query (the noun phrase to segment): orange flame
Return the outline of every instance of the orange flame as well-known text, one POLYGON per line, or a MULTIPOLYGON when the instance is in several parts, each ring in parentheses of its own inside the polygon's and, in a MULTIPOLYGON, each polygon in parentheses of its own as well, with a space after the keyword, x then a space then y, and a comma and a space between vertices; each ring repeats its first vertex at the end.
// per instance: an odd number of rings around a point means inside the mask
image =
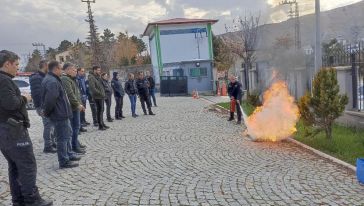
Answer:
POLYGON ((278 81, 271 86, 264 94, 264 99, 263 106, 257 108, 252 115, 248 117, 246 121, 247 131, 250 136, 257 141, 280 141, 289 137, 296 132, 296 124, 299 118, 299 110, 297 106, 294 101, 294 99, 289 93, 288 87, 284 81, 278 81))

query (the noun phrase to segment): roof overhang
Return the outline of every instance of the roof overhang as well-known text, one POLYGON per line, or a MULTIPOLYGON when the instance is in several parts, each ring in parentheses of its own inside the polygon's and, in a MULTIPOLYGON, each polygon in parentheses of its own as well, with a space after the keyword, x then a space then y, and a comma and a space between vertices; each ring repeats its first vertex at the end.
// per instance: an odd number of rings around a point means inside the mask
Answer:
POLYGON ((175 18, 177 19, 172 19, 159 21, 155 22, 148 23, 148 24, 142 35, 143 36, 150 36, 151 32, 152 34, 152 29, 157 26, 164 25, 183 25, 194 24, 203 23, 207 24, 209 23, 214 24, 218 22, 218 20, 214 19, 191 19, 179 18, 175 18))

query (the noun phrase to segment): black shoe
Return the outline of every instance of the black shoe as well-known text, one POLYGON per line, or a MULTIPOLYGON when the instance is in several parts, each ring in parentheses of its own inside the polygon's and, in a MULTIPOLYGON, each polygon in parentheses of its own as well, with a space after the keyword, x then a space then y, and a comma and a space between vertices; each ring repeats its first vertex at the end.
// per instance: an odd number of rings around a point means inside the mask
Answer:
POLYGON ((237 125, 241 125, 241 120, 238 120, 237 123, 237 125))
POLYGON ((107 118, 108 123, 109 122, 113 122, 114 119, 112 118, 107 118))
POLYGON ((86 121, 85 123, 86 125, 90 125, 90 123, 86 121))
POLYGON ((104 125, 102 126, 106 129, 109 129, 111 127, 104 125))
POLYGON ((148 115, 145 111, 144 114, 144 115, 148 115))
MULTIPOLYGON (((49 200, 46 200, 41 198, 31 203, 25 203, 24 206, 51 206, 53 205, 53 201, 49 200)), ((71 167, 66 167, 69 168, 71 167)))
POLYGON ((156 105, 154 105, 154 107, 159 107, 156 105))
POLYGON ((81 157, 77 156, 73 156, 69 157, 69 160, 72 161, 80 161, 81 159, 81 157))
MULTIPOLYGON (((79 148, 78 149, 74 149, 73 151, 78 154, 84 154, 87 152, 83 149, 79 148)), ((69 159, 72 161, 75 161, 71 159, 73 158, 71 158, 69 159)), ((77 160, 76 159, 76 161, 77 161, 77 160)))
POLYGON ((105 131, 106 129, 107 128, 101 127, 99 127, 98 130, 105 131))
POLYGON ((87 129, 86 129, 82 127, 81 127, 79 131, 82 132, 87 132, 87 129))
POLYGON ((149 112, 149 115, 156 115, 152 112, 149 112))
POLYGON ((70 161, 68 161, 68 162, 62 165, 60 165, 60 169, 71 168, 77 167, 80 165, 78 163, 70 161))
POLYGON ((125 116, 121 116, 121 118, 125 118, 125 116))
POLYGON ((51 154, 57 153, 57 149, 53 147, 48 147, 50 148, 44 148, 43 152, 46 153, 53 153, 51 154))
POLYGON ((97 123, 93 123, 94 126, 97 127, 100 125, 97 123))
POLYGON ((122 120, 122 118, 121 117, 117 117, 116 120, 122 120))
POLYGON ((25 206, 25 203, 23 202, 13 202, 12 205, 15 206, 25 206))
POLYGON ((233 121, 235 119, 233 118, 229 118, 228 121, 233 121))

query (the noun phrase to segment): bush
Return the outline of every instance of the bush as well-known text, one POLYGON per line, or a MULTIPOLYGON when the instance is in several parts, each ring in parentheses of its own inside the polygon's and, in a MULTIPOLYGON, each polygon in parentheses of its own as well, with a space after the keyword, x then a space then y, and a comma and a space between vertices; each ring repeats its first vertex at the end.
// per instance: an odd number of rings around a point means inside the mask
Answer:
POLYGON ((248 93, 247 97, 247 101, 249 104, 254 106, 255 107, 261 106, 262 104, 262 103, 259 97, 260 96, 259 93, 254 91, 255 92, 248 93))
POLYGON ((315 126, 320 130, 324 130, 327 138, 332 139, 332 127, 335 120, 341 115, 345 108, 345 106, 348 102, 348 97, 345 95, 339 95, 339 88, 336 71, 334 68, 322 68, 316 75, 314 79, 313 84, 312 97, 308 93, 300 99, 298 104, 303 122, 307 126, 315 126))

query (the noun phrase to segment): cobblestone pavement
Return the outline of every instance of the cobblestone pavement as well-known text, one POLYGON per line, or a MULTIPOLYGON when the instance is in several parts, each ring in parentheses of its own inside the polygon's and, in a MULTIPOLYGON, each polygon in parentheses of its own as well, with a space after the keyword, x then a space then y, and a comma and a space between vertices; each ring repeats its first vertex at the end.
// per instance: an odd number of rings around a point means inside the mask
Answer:
MULTIPOLYGON (((135 119, 130 117, 129 104, 125 105, 127 118, 108 124, 113 128, 101 133, 94 127, 88 127, 89 132, 81 136, 81 141, 88 146, 87 153, 80 162, 80 168, 59 170, 56 155, 42 154, 41 122, 34 112, 30 112, 32 127, 30 131, 34 144, 38 167, 38 183, 42 195, 55 200, 55 205, 364 205, 364 187, 358 184, 353 173, 337 165, 327 161, 291 143, 256 143, 242 137, 242 127, 228 122, 218 114, 207 111, 207 101, 186 98, 159 98, 158 107, 153 109, 158 114, 154 117, 142 115, 135 119)), ((0 154, 0 205, 10 205, 10 196, 8 192, 4 192, 7 179, 7 164, 0 154)))

